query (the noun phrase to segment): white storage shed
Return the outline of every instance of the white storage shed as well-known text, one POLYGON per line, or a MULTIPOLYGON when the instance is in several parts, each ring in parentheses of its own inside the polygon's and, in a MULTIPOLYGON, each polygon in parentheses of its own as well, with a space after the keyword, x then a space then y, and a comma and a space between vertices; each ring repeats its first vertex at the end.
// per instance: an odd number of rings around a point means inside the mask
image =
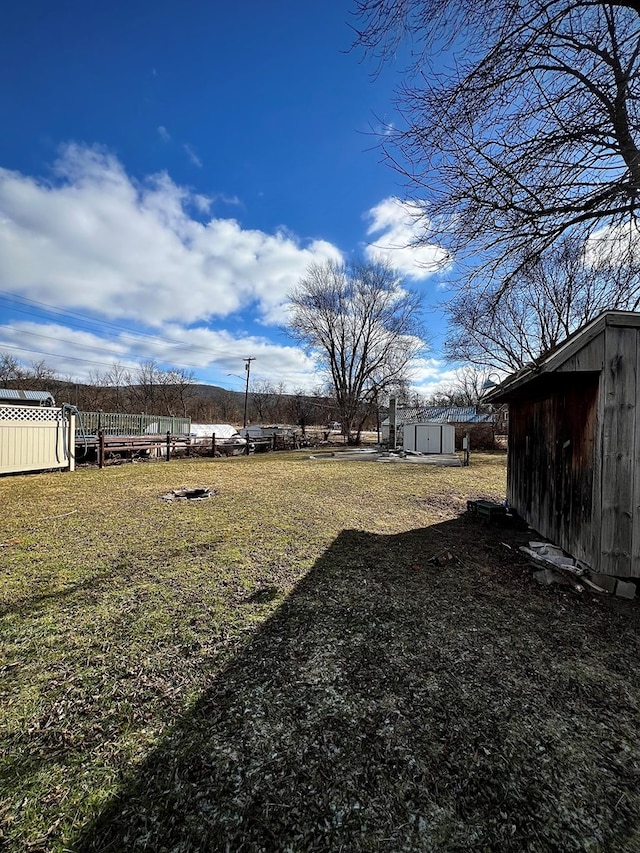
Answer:
POLYGON ((403 428, 403 446, 405 450, 414 451, 429 454, 453 454, 455 450, 455 426, 447 423, 434 423, 414 422, 405 424, 403 428))

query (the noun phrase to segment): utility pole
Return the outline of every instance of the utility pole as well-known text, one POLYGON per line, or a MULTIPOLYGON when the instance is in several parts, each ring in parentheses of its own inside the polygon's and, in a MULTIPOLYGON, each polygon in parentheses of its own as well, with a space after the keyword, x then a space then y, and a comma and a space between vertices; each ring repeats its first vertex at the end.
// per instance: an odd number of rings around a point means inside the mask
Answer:
POLYGON ((243 428, 246 428, 247 424, 247 416, 248 394, 249 389, 250 369, 251 362, 256 359, 254 357, 249 357, 243 359, 245 363, 246 379, 245 392, 244 407, 244 411, 243 428))

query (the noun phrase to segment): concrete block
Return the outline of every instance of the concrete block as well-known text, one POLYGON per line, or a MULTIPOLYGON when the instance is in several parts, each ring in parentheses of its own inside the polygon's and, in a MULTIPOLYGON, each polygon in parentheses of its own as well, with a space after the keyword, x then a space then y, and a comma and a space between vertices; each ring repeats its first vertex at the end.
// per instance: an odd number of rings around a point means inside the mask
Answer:
POLYGON ((589 571, 586 574, 588 579, 598 586, 604 588, 609 594, 614 594, 616 589, 617 578, 613 576, 596 573, 589 571))
POLYGON ((550 585, 555 583, 561 585, 569 585, 570 581, 561 574, 553 571, 552 569, 542 569, 542 570, 534 572, 534 578, 539 584, 550 585))
POLYGON ((636 592, 636 587, 634 583, 629 582, 621 580, 617 580, 616 589, 615 593, 617 596, 629 599, 634 599, 636 592))

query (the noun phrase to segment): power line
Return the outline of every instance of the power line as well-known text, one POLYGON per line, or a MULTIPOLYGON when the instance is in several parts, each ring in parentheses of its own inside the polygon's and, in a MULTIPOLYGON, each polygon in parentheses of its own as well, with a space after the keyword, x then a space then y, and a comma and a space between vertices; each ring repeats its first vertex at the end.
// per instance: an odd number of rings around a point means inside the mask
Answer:
MULTIPOLYGON (((33 331, 21 330, 21 335, 26 335, 35 336, 49 340, 54 340, 75 348, 79 347, 97 352, 104 352, 112 355, 118 359, 144 358, 144 356, 133 354, 119 353, 107 348, 96 345, 83 344, 78 342, 64 340, 37 332, 33 331)), ((161 359, 164 363, 171 364, 175 366, 190 369, 203 369, 202 366, 187 365, 168 359, 161 359)), ((61 353, 51 354, 59 358, 72 358, 61 353)), ((0 344, 0 346, 11 346, 8 344, 0 344)), ((90 362, 87 360, 88 363, 101 363, 99 362, 90 362)), ((37 349, 32 351, 39 352, 37 349)), ((78 358, 74 360, 83 360, 78 358)))
MULTIPOLYGON (((60 309, 55 306, 25 297, 20 297, 0 289, 0 299, 45 309, 56 317, 62 318, 69 329, 94 334, 94 330, 103 331, 105 326, 124 333, 131 341, 130 347, 148 342, 163 345, 167 344, 182 350, 183 355, 193 355, 200 352, 208 356, 207 362, 213 362, 220 353, 210 348, 201 347, 186 342, 141 332, 134 332, 122 326, 105 321, 91 320, 73 312, 60 309), (74 324, 66 321, 71 317, 81 321, 74 324)), ((35 336, 57 341, 75 348, 79 347, 112 355, 115 360, 139 360, 149 356, 132 353, 127 354, 97 345, 90 345, 63 339, 59 337, 53 338, 43 333, 22 329, 21 334, 35 336)), ((21 351, 47 355, 56 358, 109 367, 113 364, 59 353, 46 352, 39 349, 1 343, 0 346, 21 351)), ((185 364, 174 360, 175 352, 168 352, 156 357, 166 364, 196 371, 206 369, 206 365, 185 364)), ((10 309, 28 316, 40 317, 40 314, 12 304, 10 309)))
POLYGON ((81 362, 87 364, 93 364, 107 367, 111 367, 113 363, 95 361, 83 358, 66 355, 62 355, 59 353, 53 353, 31 348, 22 347, 15 345, 2 343, 0 346, 4 349, 9 349, 21 351, 29 353, 35 353, 41 355, 47 355, 52 357, 61 359, 81 362))
MULTIPOLYGON (((0 290, 1 297, 10 302, 16 302, 43 309, 65 320, 72 318, 77 321, 75 328, 71 323, 65 323, 71 328, 87 331, 91 331, 91 327, 96 328, 101 332, 107 327, 123 333, 134 339, 143 338, 163 344, 169 344, 194 351, 198 351, 206 354, 215 353, 212 349, 154 334, 138 331, 133 331, 126 327, 107 321, 93 320, 70 310, 62 309, 56 306, 0 290)), ((40 316, 23 308, 11 306, 16 311, 32 316, 40 316)))
MULTIPOLYGON (((26 310, 32 306, 62 319, 69 330, 95 333, 91 326, 101 332, 107 327, 123 333, 132 340, 131 346, 148 343, 169 344, 183 351, 185 355, 201 352, 208 356, 208 365, 197 365, 180 363, 172 359, 173 352, 169 352, 164 356, 154 356, 161 362, 175 367, 198 371, 204 370, 220 356, 219 351, 164 337, 143 332, 134 332, 127 328, 107 321, 93 320, 72 311, 68 311, 49 304, 0 290, 0 298, 10 303, 11 310, 41 319, 41 313, 26 310), (69 318, 77 320, 75 324, 69 318)), ((38 332, 21 329, 19 334, 37 337, 58 342, 74 348, 81 348, 97 352, 103 352, 113 356, 114 361, 133 362, 155 357, 131 353, 121 353, 105 347, 72 341, 38 332)), ((5 343, 0 340, 0 350, 7 349, 47 356, 63 361, 70 361, 104 367, 113 367, 114 362, 107 362, 70 355, 65 353, 44 351, 40 349, 5 343)), ((251 361, 256 358, 244 359, 248 382, 251 361)))
MULTIPOLYGON (((86 329, 87 324, 100 329, 107 327, 120 331, 132 334, 131 330, 123 326, 118 325, 105 320, 94 320, 70 310, 65 309, 6 291, 0 290, 0 293, 6 301, 22 303, 44 309, 48 312, 65 319, 73 318, 85 325, 79 325, 79 329, 86 329)), ((143 337, 158 338, 158 336, 143 332, 136 332, 139 336, 143 337)), ((38 314, 14 307, 13 309, 32 316, 39 316, 38 314)), ((71 324, 67 324, 72 328, 71 324)))

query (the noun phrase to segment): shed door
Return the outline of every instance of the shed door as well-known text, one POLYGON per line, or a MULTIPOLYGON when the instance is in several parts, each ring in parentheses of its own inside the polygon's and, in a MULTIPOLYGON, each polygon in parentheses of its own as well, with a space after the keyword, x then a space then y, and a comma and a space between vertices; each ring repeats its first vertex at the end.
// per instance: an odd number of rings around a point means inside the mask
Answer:
POLYGON ((421 425, 417 427, 416 442, 416 450, 425 453, 439 454, 442 453, 442 427, 439 425, 421 425))

